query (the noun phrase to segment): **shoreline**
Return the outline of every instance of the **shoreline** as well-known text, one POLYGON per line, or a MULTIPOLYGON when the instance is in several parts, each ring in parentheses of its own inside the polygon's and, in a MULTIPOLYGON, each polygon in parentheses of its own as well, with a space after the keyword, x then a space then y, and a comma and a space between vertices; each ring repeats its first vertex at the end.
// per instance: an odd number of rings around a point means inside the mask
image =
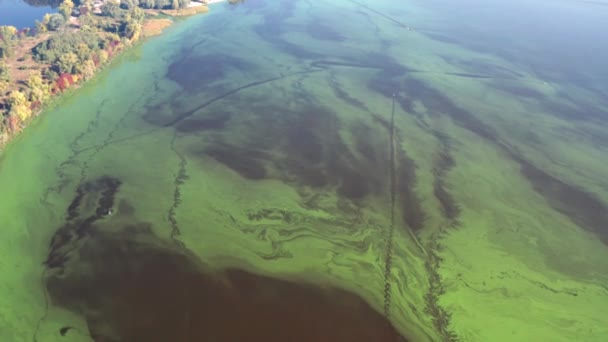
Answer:
MULTIPOLYGON (((28 118, 20 122, 18 127, 7 132, 0 131, 0 160, 2 159, 5 149, 13 142, 46 111, 54 108, 63 97, 68 96, 81 87, 95 79, 109 66, 115 63, 122 54, 145 42, 150 38, 161 35, 165 30, 173 25, 179 18, 208 13, 210 5, 226 2, 228 0, 209 0, 204 2, 191 2, 187 7, 174 10, 154 9, 144 10, 146 16, 141 25, 141 37, 121 44, 105 63, 99 64, 91 77, 79 79, 79 75, 69 75, 76 79, 65 88, 52 93, 47 100, 40 104, 31 103, 31 113, 28 118)), ((45 35, 37 44, 45 42, 56 36, 60 36, 64 32, 52 32, 45 35)), ((17 86, 20 90, 25 82, 21 80, 10 81, 8 88, 17 86)), ((34 70, 42 70, 49 67, 48 63, 36 62, 34 70)), ((11 120, 7 112, 5 117, 0 119, 0 128, 6 128, 6 122, 11 120)), ((0 116, 2 108, 6 108, 8 98, 0 104, 0 116)), ((17 46, 23 45, 24 41, 19 41, 17 46)), ((80 27, 73 31, 78 32, 80 27)), ((32 49, 26 49, 29 53, 32 49)))

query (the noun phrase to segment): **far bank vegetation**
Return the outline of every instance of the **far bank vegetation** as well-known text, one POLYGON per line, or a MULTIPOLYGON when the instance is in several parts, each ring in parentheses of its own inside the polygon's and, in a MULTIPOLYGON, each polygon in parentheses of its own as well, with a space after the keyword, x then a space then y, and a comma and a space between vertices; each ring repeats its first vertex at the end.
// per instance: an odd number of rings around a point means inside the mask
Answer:
POLYGON ((166 10, 189 10, 190 0, 63 0, 58 7, 58 13, 48 14, 35 24, 35 28, 19 30, 11 26, 0 26, 0 147, 26 126, 30 118, 38 112, 55 95, 82 81, 90 78, 114 56, 143 36, 157 34, 172 22, 167 19, 152 19, 158 12, 166 10))

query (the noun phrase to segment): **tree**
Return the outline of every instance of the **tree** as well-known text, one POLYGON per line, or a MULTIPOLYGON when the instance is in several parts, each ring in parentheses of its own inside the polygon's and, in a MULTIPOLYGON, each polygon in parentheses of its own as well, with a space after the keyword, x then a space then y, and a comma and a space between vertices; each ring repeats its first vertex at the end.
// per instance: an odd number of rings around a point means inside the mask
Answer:
POLYGON ((162 9, 170 7, 171 3, 170 0, 155 0, 155 8, 160 9, 162 9))
POLYGON ((119 16, 120 10, 119 6, 116 4, 111 2, 107 2, 107 3, 103 5, 101 9, 102 13, 103 16, 107 16, 109 17, 116 18, 119 16))
POLYGON ((33 102, 39 102, 37 103, 42 104, 49 99, 51 94, 50 87, 43 79, 39 71, 30 75, 30 76, 26 83, 30 90, 30 100, 33 102))
POLYGON ((5 62, 0 60, 0 92, 2 92, 6 90, 6 88, 8 88, 10 80, 11 80, 8 66, 5 62))
POLYGON ((138 4, 138 1, 136 0, 121 0, 120 3, 120 7, 126 9, 130 9, 137 8, 138 4))
POLYGON ((5 61, 0 61, 0 82, 10 82, 11 78, 10 79, 10 74, 8 66, 5 61))
POLYGON ((81 5, 86 7, 88 11, 87 14, 94 9, 93 8, 92 0, 80 0, 80 3, 81 5))
POLYGON ((95 73, 96 67, 94 62, 90 59, 89 59, 80 64, 77 71, 81 74, 84 79, 87 80, 93 77, 95 73))
POLYGON ((145 12, 141 9, 142 8, 136 7, 130 11, 130 15, 132 19, 136 21, 138 23, 143 23, 145 18, 145 12))
POLYGON ((47 27, 50 31, 55 31, 62 27, 65 23, 65 21, 64 17, 60 14, 53 14, 49 16, 47 27))
POLYGON ((142 25, 138 23, 132 19, 129 19, 126 23, 125 25, 124 32, 125 37, 131 40, 131 41, 135 41, 138 40, 141 34, 142 30, 142 25))
POLYGON ((74 70, 76 66, 79 62, 78 56, 74 53, 73 52, 69 52, 60 56, 57 62, 57 65, 59 69, 60 73, 67 73, 71 74, 74 73, 74 70))
POLYGON ((35 21, 36 31, 38 34, 47 32, 47 25, 44 24, 44 23, 37 20, 35 21))
POLYGON ((98 61, 99 65, 103 65, 104 64, 108 61, 109 57, 109 56, 108 52, 104 50, 100 50, 98 54, 98 61))
POLYGON ((13 91, 9 96, 8 102, 9 106, 9 116, 17 116, 22 121, 24 121, 30 117, 32 113, 29 103, 26 96, 23 92, 19 91, 13 91))
POLYGON ((73 4, 72 0, 63 0, 60 6, 59 7, 59 11, 63 16, 67 21, 70 18, 72 11, 74 7, 74 2, 73 4))
POLYGON ((84 61, 89 58, 91 54, 91 50, 86 44, 82 43, 79 43, 76 49, 76 54, 81 62, 84 61))
POLYGON ((148 9, 154 8, 156 4, 155 0, 140 0, 140 1, 139 5, 143 8, 148 9))
POLYGON ((14 40, 18 37, 16 36, 17 30, 14 26, 0 26, 0 58, 3 58, 12 56, 13 52, 14 40))
POLYGON ((5 41, 9 41, 15 38, 17 31, 16 27, 12 26, 0 26, 0 39, 4 40, 5 41))

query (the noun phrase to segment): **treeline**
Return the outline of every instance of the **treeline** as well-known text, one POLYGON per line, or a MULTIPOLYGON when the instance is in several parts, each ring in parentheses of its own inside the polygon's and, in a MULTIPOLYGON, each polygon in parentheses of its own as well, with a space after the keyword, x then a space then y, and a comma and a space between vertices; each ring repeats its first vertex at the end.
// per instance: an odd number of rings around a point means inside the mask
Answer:
MULTIPOLYGON (((36 23, 36 34, 50 34, 48 38, 39 43, 30 51, 31 57, 40 66, 32 68, 29 78, 17 80, 11 78, 11 65, 7 62, 26 60, 26 56, 13 56, 23 36, 12 26, 0 26, 0 147, 14 133, 19 131, 30 117, 56 93, 60 92, 81 80, 85 80, 93 76, 98 68, 105 64, 113 55, 140 37, 146 13, 137 5, 108 1, 101 7, 101 13, 94 14, 92 10, 79 17, 75 24, 69 20, 76 6, 93 6, 91 0, 82 0, 76 4, 69 0, 64 0, 59 6, 59 13, 46 15, 42 21, 36 23)), ((173 6, 158 2, 163 6, 173 6)), ((177 6, 182 6, 178 1, 177 6)))
POLYGON ((186 8, 190 4, 190 0, 121 0, 120 6, 127 9, 136 7, 140 7, 146 9, 173 9, 186 8))

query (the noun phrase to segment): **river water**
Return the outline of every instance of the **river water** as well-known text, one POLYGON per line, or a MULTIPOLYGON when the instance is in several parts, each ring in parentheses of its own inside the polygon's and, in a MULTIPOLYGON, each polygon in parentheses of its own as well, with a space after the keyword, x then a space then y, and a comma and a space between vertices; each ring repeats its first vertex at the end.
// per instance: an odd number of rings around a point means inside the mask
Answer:
POLYGON ((59 2, 55 0, 0 0, 0 25, 8 25, 17 27, 19 30, 27 27, 31 28, 35 28, 35 21, 41 21, 46 13, 56 13, 59 2))
POLYGON ((0 340, 95 341, 399 341, 601 341, 608 338, 608 248, 608 138, 607 47, 601 43, 608 12, 601 3, 578 1, 492 2, 468 1, 326 1, 248 0, 239 5, 215 4, 210 14, 181 21, 162 35, 130 50, 87 85, 58 101, 0 155, 0 274, 0 340))

